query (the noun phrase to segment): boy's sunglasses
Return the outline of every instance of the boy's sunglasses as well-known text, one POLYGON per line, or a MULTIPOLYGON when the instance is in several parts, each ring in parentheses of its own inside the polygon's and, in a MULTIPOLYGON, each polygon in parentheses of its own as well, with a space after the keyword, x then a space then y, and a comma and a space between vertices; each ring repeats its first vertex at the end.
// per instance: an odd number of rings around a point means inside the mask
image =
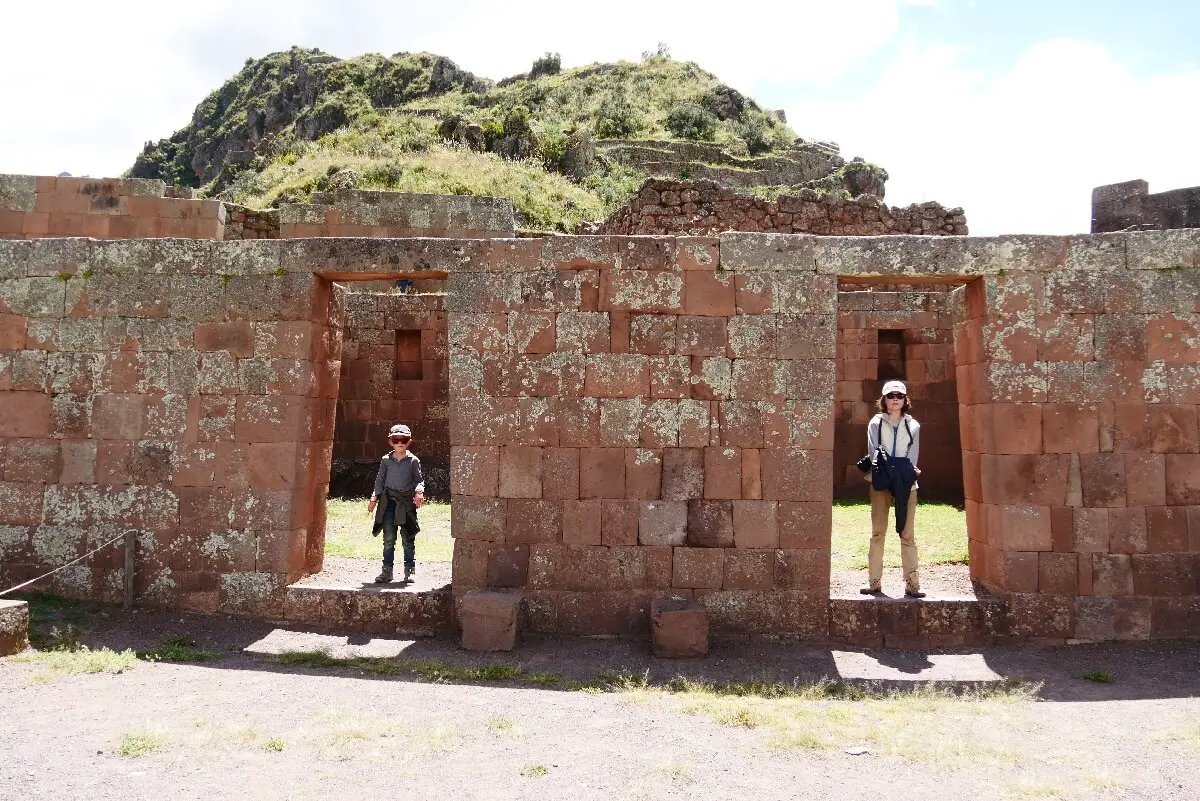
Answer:
POLYGON ((906 396, 901 393, 888 393, 885 397, 891 400, 903 400, 906 396))
POLYGON ((393 444, 398 444, 407 443, 411 441, 411 437, 401 436, 393 436, 389 438, 389 442, 393 444))

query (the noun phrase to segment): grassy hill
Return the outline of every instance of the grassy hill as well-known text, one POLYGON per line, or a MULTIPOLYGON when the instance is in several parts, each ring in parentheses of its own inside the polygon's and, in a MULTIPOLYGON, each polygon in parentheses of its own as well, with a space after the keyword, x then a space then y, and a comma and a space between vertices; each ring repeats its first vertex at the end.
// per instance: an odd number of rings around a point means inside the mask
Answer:
POLYGON ((307 200, 314 191, 347 186, 433 193, 497 195, 511 198, 530 227, 571 231, 580 220, 603 218, 633 194, 647 174, 595 152, 594 140, 675 140, 713 143, 732 157, 760 156, 785 150, 797 137, 782 121, 696 65, 653 53, 637 63, 598 64, 561 71, 556 54, 536 60, 530 72, 495 83, 463 70, 445 57, 424 53, 375 54, 342 60, 316 50, 294 49, 247 61, 244 68, 197 106, 190 124, 167 139, 148 143, 130 171, 131 176, 161 178, 172 184, 199 188, 205 194, 257 207, 307 200))

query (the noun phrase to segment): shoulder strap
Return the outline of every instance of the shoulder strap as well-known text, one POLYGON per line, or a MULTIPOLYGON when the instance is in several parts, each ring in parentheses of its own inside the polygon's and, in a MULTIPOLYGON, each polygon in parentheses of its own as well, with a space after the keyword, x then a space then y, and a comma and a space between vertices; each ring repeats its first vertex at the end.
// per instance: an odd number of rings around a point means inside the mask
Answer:
POLYGON ((904 425, 908 439, 906 454, 911 452, 911 447, 913 443, 913 439, 909 423, 909 416, 905 415, 903 419, 904 425))

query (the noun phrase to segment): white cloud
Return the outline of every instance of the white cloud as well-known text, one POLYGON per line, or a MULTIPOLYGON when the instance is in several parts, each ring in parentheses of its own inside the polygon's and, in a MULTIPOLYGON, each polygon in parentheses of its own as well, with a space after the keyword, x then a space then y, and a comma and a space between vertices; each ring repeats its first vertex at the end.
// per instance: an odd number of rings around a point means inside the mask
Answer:
POLYGON ((1059 39, 1041 42, 1025 50, 1007 73, 987 74, 962 67, 960 49, 943 46, 905 52, 892 63, 873 86, 855 97, 796 103, 788 107, 789 119, 802 134, 838 141, 847 156, 859 154, 889 170, 888 199, 893 205, 931 200, 965 207, 972 234, 1082 232, 1090 229, 1090 192, 1094 186, 1137 178, 1149 180, 1152 193, 1179 186, 1200 185, 1200 164, 1194 145, 1200 112, 1193 100, 1200 95, 1200 69, 1143 77, 1134 75, 1105 48, 1087 42, 1059 39))
POLYGON ((167 136, 184 125, 198 102, 238 69, 246 58, 297 45, 322 49, 345 58, 363 53, 426 50, 450 57, 466 69, 495 79, 523 71, 546 50, 559 51, 568 65, 637 57, 663 40, 676 58, 693 60, 743 90, 770 78, 817 83, 830 82, 896 35, 900 8, 914 0, 772 0, 754 5, 753 14, 733 14, 727 3, 614 0, 582 12, 557 0, 498 3, 468 0, 447 8, 423 2, 293 0, 287 3, 248 3, 224 0, 187 4, 126 0, 106 3, 85 2, 21 4, 5 9, 5 25, 0 31, 0 94, 12 119, 0 128, 0 172, 113 175, 129 167, 145 141, 167 136), (853 25, 852 47, 837 32, 853 25))

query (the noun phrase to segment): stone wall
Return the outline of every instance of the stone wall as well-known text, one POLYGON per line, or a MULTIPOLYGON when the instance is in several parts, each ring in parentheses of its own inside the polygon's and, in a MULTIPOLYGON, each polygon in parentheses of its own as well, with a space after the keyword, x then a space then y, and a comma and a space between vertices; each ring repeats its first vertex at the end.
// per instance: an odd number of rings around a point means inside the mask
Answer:
POLYGON ((534 630, 574 634, 624 634, 647 631, 649 603, 660 595, 694 598, 708 610, 716 629, 758 633, 791 632, 819 638, 827 632, 837 277, 757 260, 753 242, 722 248, 716 239, 581 237, 495 243, 497 272, 454 273, 450 275, 451 421, 455 592, 486 586, 519 589, 527 601, 534 630))
POLYGON ((280 238, 280 214, 276 209, 258 210, 226 202, 226 222, 223 240, 272 239, 280 238))
POLYGON ((656 176, 672 178, 708 179, 729 186, 748 188, 753 186, 802 184, 829 177, 845 162, 833 147, 804 144, 768 155, 755 157, 738 157, 726 152, 721 146, 711 143, 657 140, 597 140, 596 147, 598 155, 610 161, 627 165, 656 176))
POLYGON ((506 198, 412 194, 381 191, 339 190, 334 192, 316 193, 311 204, 284 205, 280 211, 280 231, 283 238, 344 236, 355 237, 415 237, 484 238, 513 236, 516 228, 514 205, 506 198))
POLYGON ((135 179, 103 179, 9 175, 0 175, 0 239, 24 239, 48 237, 88 237, 98 239, 131 239, 165 237, 197 239, 220 239, 224 238, 225 208, 220 201, 166 197, 166 184, 159 180, 135 179))
POLYGON ((932 202, 902 208, 889 207, 870 194, 849 200, 803 188, 795 196, 784 195, 774 202, 739 194, 710 181, 676 181, 652 179, 645 183, 639 194, 592 230, 601 234, 708 235, 725 231, 746 231, 784 233, 805 233, 834 236, 872 236, 897 234, 964 235, 968 232, 962 208, 946 209, 932 202))
POLYGON ((26 239, 48 237, 85 237, 95 239, 175 238, 233 240, 344 236, 478 238, 513 236, 516 227, 514 206, 508 199, 470 196, 447 196, 349 190, 315 194, 312 204, 285 205, 281 210, 256 210, 226 202, 194 198, 194 190, 169 187, 159 179, 103 179, 9 175, 0 175, 0 239, 26 239))
MULTIPOLYGON (((333 281, 446 277, 455 587, 520 587, 535 630, 588 634, 643 633, 648 602, 657 594, 691 595, 707 608, 718 631, 856 638, 860 626, 885 626, 880 603, 852 607, 828 600, 839 282, 966 284, 950 293, 972 573, 1006 602, 989 632, 1041 642, 1200 634, 1200 231, 1174 231, 1071 237, 820 237, 732 233, 719 238, 563 237, 518 240, 352 239, 240 242, 38 240, 0 243, 0 581, 6 586, 54 567, 128 528, 138 531, 138 603, 276 618, 311 619, 287 583, 320 567, 345 309, 333 281)), ((52 589, 77 597, 116 599, 121 584, 119 548, 56 575, 52 589)), ((893 604, 930 631, 950 632, 968 610, 893 604)))
MULTIPOLYGON (((287 251, 278 243, 198 243, 174 239, 99 242, 45 239, 0 243, 0 582, 8 586, 60 565, 130 528, 138 532, 135 588, 139 604, 271 616, 281 615, 284 587, 322 564, 325 488, 329 474, 340 347, 340 311, 331 306, 330 283, 312 274, 318 259, 298 242, 287 251)), ((113 546, 84 565, 56 572, 49 589, 73 597, 119 600, 122 586, 122 549, 113 546)))
POLYGON ((449 498, 448 355, 444 294, 361 293, 349 291, 343 299, 346 310, 331 483, 332 494, 359 498, 369 495, 380 455, 387 452, 387 430, 396 422, 412 426, 415 438, 413 451, 419 455, 426 475, 427 495, 437 498, 449 498))
POLYGON ((1097 187, 1092 192, 1092 233, 1121 231, 1130 229, 1145 230, 1200 227, 1200 187, 1192 187, 1151 194, 1146 180, 1137 180, 1097 187))
POLYGON ((884 381, 895 378, 905 381, 914 415, 921 425, 921 498, 961 503, 963 499, 962 466, 952 320, 948 287, 845 286, 838 292, 839 324, 837 403, 835 409, 834 494, 838 497, 866 496, 868 488, 855 464, 866 452, 866 424, 878 411, 878 400, 884 381))

